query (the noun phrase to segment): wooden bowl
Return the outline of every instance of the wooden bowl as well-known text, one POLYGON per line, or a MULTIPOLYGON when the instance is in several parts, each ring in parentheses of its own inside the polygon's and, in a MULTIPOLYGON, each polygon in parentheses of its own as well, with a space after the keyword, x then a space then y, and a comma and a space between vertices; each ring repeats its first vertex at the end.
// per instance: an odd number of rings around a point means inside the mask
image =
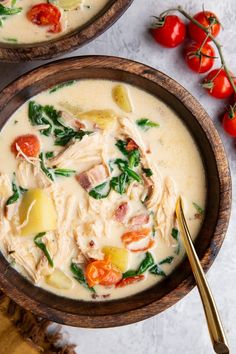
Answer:
POLYGON ((9 62, 15 62, 50 59, 70 52, 75 50, 94 39, 110 27, 113 23, 117 21, 120 17, 128 8, 132 4, 133 0, 110 0, 106 6, 94 17, 83 25, 73 31, 53 40, 29 44, 22 44, 0 43, 0 61, 9 62))
MULTIPOLYGON (((229 221, 231 204, 231 181, 229 168, 222 142, 210 118, 197 100, 179 84, 164 74, 145 65, 124 59, 114 57, 88 56, 89 57, 72 58, 58 61, 38 68, 24 75, 5 88, 0 97, 0 129, 16 109, 32 96, 61 82, 69 80, 90 78, 118 80, 140 87, 168 104, 180 117, 191 133, 201 153, 205 166, 208 190, 205 221, 195 243, 196 249, 204 270, 207 271, 213 262, 221 247, 229 221)), ((69 325, 81 327, 107 327, 125 325, 142 320, 162 312, 186 295, 195 285, 188 260, 186 258, 173 273, 161 282, 142 292, 123 299, 104 302, 86 302, 60 297, 35 286, 25 279, 10 266, 4 257, 0 253, 0 288, 16 302, 23 307, 53 321, 69 325)))

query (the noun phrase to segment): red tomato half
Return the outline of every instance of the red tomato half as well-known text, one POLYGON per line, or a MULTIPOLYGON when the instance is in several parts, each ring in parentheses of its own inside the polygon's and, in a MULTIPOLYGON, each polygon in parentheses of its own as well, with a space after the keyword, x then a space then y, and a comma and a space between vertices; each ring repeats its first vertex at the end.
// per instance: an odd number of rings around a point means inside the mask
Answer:
MULTIPOLYGON (((215 37, 219 34, 221 27, 220 23, 216 15, 213 13, 209 11, 204 11, 197 13, 194 17, 195 21, 196 20, 202 25, 206 28, 210 29, 210 33, 215 37)), ((206 33, 200 28, 196 25, 194 23, 190 22, 188 28, 189 34, 191 38, 197 42, 198 42, 202 43, 206 37, 206 33)), ((207 41, 211 41, 210 37, 207 41)))
POLYGON ((221 69, 213 69, 207 76, 204 81, 203 86, 207 90, 210 95, 216 98, 220 99, 224 99, 230 97, 233 93, 234 91, 232 86, 226 74, 225 70, 221 69))
POLYGON ((155 41, 164 46, 169 48, 173 48, 179 45, 184 41, 186 33, 186 27, 185 25, 179 17, 175 15, 167 15, 164 19, 163 24, 155 28, 150 29, 150 31, 155 40, 155 41))
POLYGON ((34 5, 27 13, 27 18, 33 23, 40 26, 50 26, 48 32, 57 33, 61 31, 61 26, 60 22, 61 14, 60 10, 55 6, 49 3, 39 3, 41 4, 34 5))
POLYGON ((226 133, 230 135, 232 137, 236 137, 236 111, 228 111, 230 112, 226 112, 223 117, 223 127, 226 133))
POLYGON ((16 138, 13 142, 11 146, 11 151, 16 155, 20 154, 17 148, 18 146, 24 154, 28 157, 36 157, 39 155, 40 149, 40 144, 39 140, 37 136, 32 134, 26 134, 28 135, 23 135, 16 138))
POLYGON ((206 43, 201 49, 201 43, 193 43, 189 45, 188 45, 185 51, 185 60, 190 69, 198 73, 204 73, 210 70, 214 64, 214 60, 215 52, 213 47, 206 43), (201 51, 199 52, 200 47, 201 51))

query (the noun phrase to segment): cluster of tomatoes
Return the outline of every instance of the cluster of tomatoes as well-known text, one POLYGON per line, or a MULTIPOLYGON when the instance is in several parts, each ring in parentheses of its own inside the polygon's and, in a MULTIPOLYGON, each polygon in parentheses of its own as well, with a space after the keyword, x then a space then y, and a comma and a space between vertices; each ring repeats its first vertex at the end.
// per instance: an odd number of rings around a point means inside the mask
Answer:
POLYGON ((203 81, 202 86, 212 96, 219 99, 227 99, 233 96, 233 103, 223 116, 223 128, 231 137, 236 137, 236 96, 234 93, 234 89, 229 79, 224 67, 211 70, 215 62, 215 50, 211 44, 211 39, 203 29, 203 26, 211 36, 215 37, 220 33, 221 25, 216 15, 209 11, 201 11, 194 16, 187 26, 185 24, 177 15, 165 15, 161 17, 155 17, 156 22, 150 30, 151 33, 156 42, 168 48, 173 48, 184 42, 188 32, 188 35, 192 41, 185 46, 184 55, 186 63, 191 70, 197 73, 201 74, 209 72, 203 81))

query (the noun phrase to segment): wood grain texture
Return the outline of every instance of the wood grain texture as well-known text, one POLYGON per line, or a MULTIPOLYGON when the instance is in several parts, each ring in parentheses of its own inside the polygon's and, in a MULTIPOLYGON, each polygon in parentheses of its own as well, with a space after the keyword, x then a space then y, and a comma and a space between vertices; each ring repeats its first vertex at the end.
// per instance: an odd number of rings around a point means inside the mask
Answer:
MULTIPOLYGON (((0 98, 0 126, 2 127, 12 113, 28 99, 34 95, 61 82, 73 79, 82 79, 86 78, 120 80, 141 88, 159 98, 174 109, 191 133, 199 148, 205 166, 208 192, 207 197, 206 216, 201 230, 195 243, 197 252, 205 271, 208 270, 218 253, 223 242, 230 215, 231 201, 231 181, 229 168, 222 142, 211 120, 205 111, 192 95, 176 82, 162 73, 145 65, 116 57, 90 56, 57 61, 34 70, 24 75, 4 89, 0 98)), ((102 302, 86 302, 59 297, 42 289, 35 287, 9 266, 4 257, 0 254, 0 288, 15 301, 22 306, 53 321, 80 327, 107 327, 123 325, 139 321, 159 313, 174 304, 189 292, 195 285, 188 262, 186 258, 174 272, 160 283, 140 293, 124 299, 102 302)))
POLYGON ((133 0, 110 0, 103 10, 99 12, 96 16, 82 26, 72 32, 53 40, 38 43, 28 44, 22 44, 0 43, 0 61, 7 62, 15 62, 50 59, 63 54, 68 53, 79 48, 80 47, 89 42, 101 34, 111 26, 126 10, 132 4, 133 0))

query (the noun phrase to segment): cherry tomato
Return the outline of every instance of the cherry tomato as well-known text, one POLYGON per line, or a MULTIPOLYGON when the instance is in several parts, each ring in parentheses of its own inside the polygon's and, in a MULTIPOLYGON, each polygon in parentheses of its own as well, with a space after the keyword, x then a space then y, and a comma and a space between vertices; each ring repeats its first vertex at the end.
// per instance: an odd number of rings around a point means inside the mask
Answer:
POLYGON ((119 282, 116 284, 116 288, 123 287, 124 287, 131 284, 141 281, 145 278, 144 275, 139 275, 135 276, 123 279, 119 282))
MULTIPOLYGON (((197 13, 194 17, 195 21, 196 20, 202 25, 206 28, 210 29, 210 33, 215 37, 219 34, 221 27, 220 23, 216 15, 213 13, 209 11, 204 11, 197 13)), ((207 35, 206 34, 203 30, 196 25, 194 23, 190 22, 188 28, 189 34, 191 38, 197 42, 198 42, 202 43, 205 39, 207 35)), ((209 37, 206 42, 211 41, 209 37)))
POLYGON ((228 78, 224 69, 214 69, 206 77, 202 86, 206 89, 207 89, 208 93, 212 96, 219 99, 224 99, 229 97, 234 93, 233 88, 228 78))
POLYGON ((99 284, 101 285, 108 286, 118 283, 122 278, 122 274, 120 270, 113 265, 112 264, 109 258, 107 258, 103 260, 94 261, 88 264, 88 265, 85 272, 86 278, 89 286, 92 287, 99 284))
POLYGON ((47 3, 39 3, 41 4, 34 5, 27 13, 27 18, 33 23, 40 26, 50 26, 48 32, 57 33, 61 31, 61 26, 60 22, 61 14, 60 10, 55 6, 53 4, 47 3))
POLYGON ((233 109, 228 112, 225 113, 223 117, 223 127, 226 133, 227 133, 232 137, 236 137, 236 110, 233 110, 233 109))
POLYGON ((150 234, 151 230, 150 228, 143 228, 145 229, 136 230, 127 232, 123 234, 121 238, 123 242, 124 242, 126 246, 134 242, 137 242, 145 238, 150 234))
POLYGON ((16 138, 13 142, 11 146, 11 151, 16 155, 21 155, 18 150, 17 147, 19 147, 22 152, 28 157, 36 157, 39 155, 40 149, 40 143, 38 138, 36 135, 28 134, 27 135, 23 135, 16 138))
POLYGON ((169 48, 173 48, 179 45, 184 41, 186 34, 186 27, 185 25, 179 17, 175 15, 168 15, 164 17, 163 23, 159 22, 156 28, 154 28, 150 29, 150 31, 155 40, 155 41, 164 46, 169 48))
POLYGON ((215 52, 214 48, 208 44, 206 43, 201 49, 201 43, 193 43, 189 45, 188 45, 185 51, 185 59, 187 64, 192 71, 199 73, 204 73, 210 70, 214 64, 214 60, 215 52), (200 47, 201 51, 199 52, 200 47))

